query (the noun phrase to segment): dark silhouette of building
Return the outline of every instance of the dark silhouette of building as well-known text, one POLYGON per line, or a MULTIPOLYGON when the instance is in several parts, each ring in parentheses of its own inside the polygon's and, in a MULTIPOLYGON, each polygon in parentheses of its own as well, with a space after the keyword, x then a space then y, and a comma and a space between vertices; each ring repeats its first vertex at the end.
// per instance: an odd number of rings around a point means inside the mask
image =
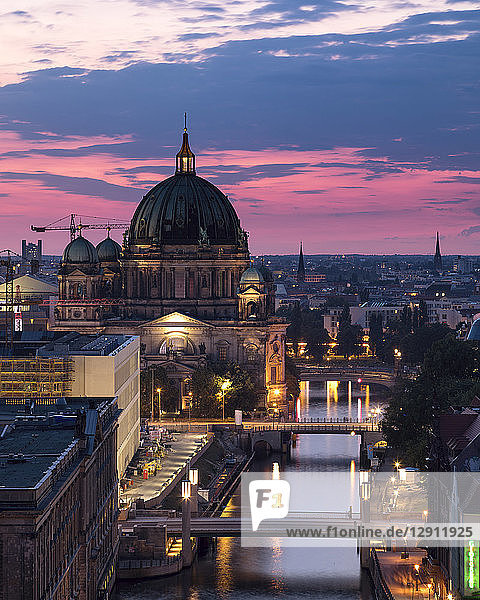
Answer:
POLYGON ((436 238, 436 249, 434 257, 434 268, 435 272, 440 273, 443 271, 442 257, 441 254, 440 249, 439 234, 437 231, 436 238))
POLYGON ((38 240, 37 244, 33 243, 28 243, 27 240, 22 240, 22 258, 26 261, 30 262, 34 260, 38 261, 39 264, 41 264, 42 258, 42 240, 38 240))
POLYGON ((303 244, 301 241, 299 256, 297 272, 297 282, 300 283, 304 283, 305 281, 305 268, 304 263, 303 248, 303 244))

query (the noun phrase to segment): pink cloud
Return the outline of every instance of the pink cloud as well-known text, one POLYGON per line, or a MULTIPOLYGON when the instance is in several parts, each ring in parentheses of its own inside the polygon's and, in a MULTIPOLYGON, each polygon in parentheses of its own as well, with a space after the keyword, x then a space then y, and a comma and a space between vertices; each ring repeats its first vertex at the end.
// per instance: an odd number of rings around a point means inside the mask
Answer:
MULTIPOLYGON (((352 252, 365 253, 431 253, 432 235, 436 229, 442 231, 444 253, 477 253, 477 235, 459 236, 461 231, 477 224, 474 211, 478 207, 476 173, 464 171, 459 181, 457 172, 411 169, 409 165, 393 164, 386 159, 370 161, 363 157, 359 148, 338 148, 324 151, 277 150, 221 152, 210 150, 196 157, 199 174, 213 180, 232 200, 243 225, 250 233, 250 246, 253 253, 296 253, 299 239, 303 240, 308 253, 352 252)), ((30 231, 30 224, 43 225, 71 213, 129 220, 143 193, 152 186, 152 182, 163 179, 157 172, 159 167, 173 169, 175 150, 170 159, 149 160, 150 172, 143 161, 100 153, 83 156, 44 156, 40 152, 46 149, 74 149, 97 144, 119 143, 126 138, 74 138, 61 141, 52 136, 39 142, 26 142, 13 132, 3 131, 0 135, 0 220, 3 234, 3 246, 18 251, 21 238, 34 239, 38 235, 30 231), (27 150, 26 155, 4 153, 27 150), (137 169, 141 171, 125 173, 124 169, 137 169)), ((59 254, 68 240, 67 233, 44 234, 45 252, 59 254)), ((102 232, 86 234, 95 242, 104 237, 102 232)), ((120 242, 121 232, 113 234, 120 242)))

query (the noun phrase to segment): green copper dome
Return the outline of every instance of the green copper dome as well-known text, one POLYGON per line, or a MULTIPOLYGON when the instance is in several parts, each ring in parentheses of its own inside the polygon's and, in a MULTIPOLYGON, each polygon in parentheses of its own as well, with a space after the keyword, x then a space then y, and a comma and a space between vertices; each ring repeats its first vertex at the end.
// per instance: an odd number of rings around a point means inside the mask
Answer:
POLYGON ((237 245, 239 240, 240 222, 232 205, 228 199, 215 185, 195 174, 195 158, 188 144, 188 135, 185 130, 182 147, 176 158, 176 171, 175 175, 161 182, 147 193, 138 206, 132 219, 129 234, 129 243, 134 244, 211 245, 237 245))
POLYGON ((251 266, 242 273, 240 281, 240 284, 248 284, 246 283, 255 284, 264 283, 264 277, 259 268, 251 266))
POLYGON ((116 261, 120 258, 121 250, 121 246, 114 240, 108 236, 108 237, 101 241, 96 247, 99 259, 102 262, 111 262, 116 261))
POLYGON ((94 245, 82 236, 79 236, 68 244, 64 250, 62 260, 63 264, 97 264, 99 261, 98 253, 94 245))

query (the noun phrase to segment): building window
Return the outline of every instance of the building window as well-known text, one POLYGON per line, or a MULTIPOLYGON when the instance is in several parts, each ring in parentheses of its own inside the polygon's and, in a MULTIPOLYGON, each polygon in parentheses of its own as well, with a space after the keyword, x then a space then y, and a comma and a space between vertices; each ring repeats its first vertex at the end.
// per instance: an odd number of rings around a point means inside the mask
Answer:
POLYGON ((225 361, 227 358, 227 347, 219 347, 218 350, 218 360, 223 361, 225 361))
POLYGON ((270 383, 274 384, 277 383, 277 367, 273 366, 274 367, 271 367, 271 379, 270 383))

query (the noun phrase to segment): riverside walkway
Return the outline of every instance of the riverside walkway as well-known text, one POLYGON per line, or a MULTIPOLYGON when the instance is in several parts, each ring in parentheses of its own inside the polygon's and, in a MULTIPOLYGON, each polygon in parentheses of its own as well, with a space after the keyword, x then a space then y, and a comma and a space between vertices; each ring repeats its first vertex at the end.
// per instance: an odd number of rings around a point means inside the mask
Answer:
POLYGON ((411 600, 412 596, 416 600, 426 600, 434 598, 434 591, 433 587, 429 590, 427 584, 431 583, 431 579, 422 568, 422 558, 426 557, 426 550, 417 549, 410 550, 408 559, 401 559, 401 553, 390 551, 377 551, 376 554, 380 571, 384 581, 391 595, 391 600, 411 600), (415 564, 419 565, 418 586, 417 590, 415 571, 415 564))
POLYGON ((150 476, 148 480, 141 479, 141 474, 134 478, 134 485, 121 494, 121 499, 127 503, 141 497, 145 501, 147 506, 160 503, 185 475, 188 465, 193 465, 209 446, 212 438, 206 438, 205 434, 195 433, 183 433, 176 440, 170 443, 171 448, 161 461, 161 465, 155 476, 150 476))

